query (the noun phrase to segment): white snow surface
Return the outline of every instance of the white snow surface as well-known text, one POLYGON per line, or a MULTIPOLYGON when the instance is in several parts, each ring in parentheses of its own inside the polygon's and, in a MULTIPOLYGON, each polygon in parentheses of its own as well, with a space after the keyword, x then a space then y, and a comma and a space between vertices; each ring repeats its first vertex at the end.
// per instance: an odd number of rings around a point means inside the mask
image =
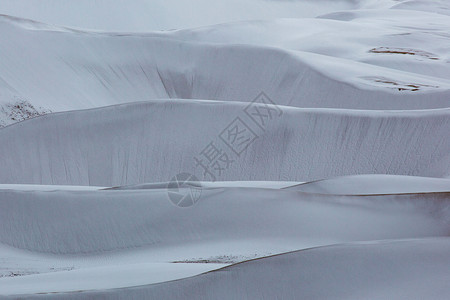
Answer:
POLYGON ((288 190, 251 188, 204 189, 198 204, 190 208, 181 209, 170 202, 166 190, 157 189, 145 190, 63 191, 0 191, 2 198, 0 214, 3 225, 1 231, 2 242, 15 247, 33 251, 67 254, 92 253, 150 245, 153 246, 195 242, 271 239, 299 242, 306 241, 314 246, 317 241, 343 241, 417 237, 443 235, 448 234, 448 199, 446 193, 417 194, 364 197, 331 196, 306 194, 288 190))
MULTIPOLYGON (((11 15, 38 20, 47 23, 112 31, 142 31, 182 29, 241 20, 287 17, 312 17, 336 10, 373 7, 373 0, 307 0, 285 1, 243 0, 155 0, 99 0, 95 1, 85 0, 72 1, 68 0, 42 0, 38 1, 22 0, 3 0, 0 4, 0 12, 11 15)), ((377 6, 390 7, 399 3, 391 0, 378 1, 377 6)))
POLYGON ((0 5, 0 299, 10 299, 446 299, 450 293, 450 6, 447 0, 291 0, 108 0, 1 0, 0 5), (195 205, 181 209, 169 199, 169 181, 182 171, 196 175, 179 193, 198 192, 195 205), (196 162, 212 144, 233 162, 212 179, 196 162), (224 139, 233 122, 242 122, 255 139, 240 153, 224 139), (269 106, 252 102, 255 98, 273 101, 269 106), (254 110, 270 113, 259 119, 254 110))
POLYGON ((360 175, 346 176, 310 182, 287 187, 288 188, 304 192, 347 195, 362 195, 385 194, 425 193, 438 192, 450 192, 450 180, 442 178, 429 178, 409 176, 385 175, 373 174, 375 175, 360 175))
MULTIPOLYGON (((450 15, 414 9, 399 9, 397 1, 333 1, 275 1, 247 0, 266 7, 275 6, 284 7, 289 13, 265 18, 257 8, 254 12, 260 18, 244 21, 187 29, 139 33, 87 31, 46 24, 22 18, 27 17, 35 18, 47 14, 68 22, 61 25, 72 25, 67 15, 79 10, 105 14, 115 10, 125 17, 120 7, 125 6, 148 19, 145 7, 153 3, 142 1, 126 1, 117 6, 109 5, 107 10, 100 10, 107 2, 77 1, 69 6, 67 1, 39 1, 40 4, 27 5, 28 1, 1 1, 0 13, 22 12, 16 17, 0 15, 0 44, 2 51, 0 62, 0 125, 7 125, 39 114, 153 99, 170 98, 204 99, 249 102, 262 90, 278 104, 300 107, 320 107, 362 109, 417 109, 450 107, 450 90, 449 37, 450 15), (325 8, 318 17, 292 18, 296 13, 289 6, 312 5, 325 8), (343 10, 333 13, 327 11, 341 5, 343 10), (25 108, 14 109, 21 102, 25 108), (56 14, 58 10, 67 10, 66 13, 56 14)), ((95 20, 115 23, 113 18, 91 17, 95 20)), ((37 20, 50 21, 45 16, 37 20)), ((450 8, 448 4, 442 3, 443 8, 450 8)), ((89 20, 84 13, 79 16, 89 20)), ((207 15, 207 10, 199 12, 207 15)), ((169 5, 167 1, 160 5, 169 5)))
MULTIPOLYGON (((226 187, 204 190, 198 203, 191 208, 181 209, 169 201, 166 190, 156 189, 145 190, 27 191, 0 190, 1 241, 5 246, 0 248, 3 278, 0 278, 0 294, 6 295, 112 289, 111 294, 120 296, 121 290, 114 289, 172 280, 201 273, 228 264, 268 255, 323 245, 357 241, 448 236, 450 222, 448 193, 440 193, 370 196, 343 196, 307 194, 286 189, 241 188, 226 187), (93 275, 102 278, 95 284, 93 275), (22 249, 13 251, 11 246, 22 249)), ((173 296, 185 295, 182 287, 172 288, 173 296)), ((436 259, 448 259, 448 251, 443 251, 436 259)), ((308 295, 308 289, 292 291, 300 295, 308 295)), ((425 240, 434 249, 435 240, 425 240)), ((369 255, 367 259, 379 260, 369 255)), ((434 284, 444 287, 440 282, 434 284)), ((221 294, 220 289, 213 292, 221 294)))
POLYGON ((46 115, 0 129, 0 163, 2 167, 0 182, 5 183, 115 186, 153 182, 166 182, 178 173, 185 172, 195 174, 200 180, 209 181, 213 180, 194 160, 211 142, 229 155, 229 159, 234 160, 226 170, 216 176, 216 180, 244 180, 307 181, 352 174, 394 174, 437 177, 447 177, 450 172, 450 139, 445 138, 450 131, 450 109, 419 111, 392 111, 388 112, 281 107, 282 115, 266 122, 267 126, 262 130, 243 112, 248 103, 182 100, 156 100, 89 110, 46 115), (219 136, 237 116, 250 127, 257 137, 239 157, 219 136))
MULTIPOLYGON (((86 186, 78 186, 70 185, 66 186, 58 185, 35 185, 13 184, 0 184, 0 190, 4 190, 27 191, 55 191, 64 190, 75 191, 82 190, 80 191, 93 190, 98 190, 103 189, 106 187, 86 186)), ((288 187, 289 185, 287 184, 283 184, 285 185, 281 185, 281 187, 288 187)))
POLYGON ((105 292, 87 292, 47 295, 41 295, 42 298, 91 299, 98 297, 107 297, 111 299, 257 299, 299 299, 326 299, 446 299, 450 292, 449 277, 449 263, 450 241, 446 239, 425 239, 362 243, 310 249, 246 262, 189 278, 160 284, 142 286, 105 292))

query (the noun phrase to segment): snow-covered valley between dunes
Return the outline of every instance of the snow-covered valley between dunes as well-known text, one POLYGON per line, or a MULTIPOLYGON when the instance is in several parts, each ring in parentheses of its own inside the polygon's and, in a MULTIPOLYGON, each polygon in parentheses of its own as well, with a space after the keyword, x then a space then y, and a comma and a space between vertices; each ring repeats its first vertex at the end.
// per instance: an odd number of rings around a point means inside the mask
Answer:
POLYGON ((450 299, 450 3, 444 0, 229 0, 111 0, 1 0, 0 5, 0 299, 416 299, 450 299))

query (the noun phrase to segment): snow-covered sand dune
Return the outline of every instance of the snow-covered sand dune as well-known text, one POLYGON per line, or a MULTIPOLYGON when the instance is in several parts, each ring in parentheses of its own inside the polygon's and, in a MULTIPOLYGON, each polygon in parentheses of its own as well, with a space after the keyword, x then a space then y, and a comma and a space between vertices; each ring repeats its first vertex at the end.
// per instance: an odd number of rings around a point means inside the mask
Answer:
POLYGON ((346 176, 310 182, 300 184, 286 187, 284 188, 311 193, 318 193, 340 195, 370 195, 419 193, 442 192, 450 192, 450 179, 417 177, 413 176, 383 175, 376 174, 370 175, 358 175, 346 176))
MULTIPOLYGON (((47 23, 84 28, 88 28, 111 31, 125 31, 146 32, 154 30, 169 30, 194 27, 243 20, 266 18, 291 17, 312 17, 337 10, 370 7, 370 0, 313 0, 287 1, 243 0, 132 0, 97 1, 85 0, 78 0, 74 2, 70 0, 41 0, 37 2, 33 1, 32 6, 29 0, 2 0, 0 4, 0 11, 5 14, 38 20, 47 23)), ((385 8, 397 3, 390 0, 383 0, 385 8)))
POLYGON ((251 101, 262 89, 279 104, 301 107, 322 107, 368 109, 417 109, 449 107, 450 96, 449 37, 447 33, 450 16, 425 12, 385 8, 377 9, 345 11, 316 18, 249 21, 167 32, 135 33, 102 33, 68 29, 4 15, 0 16, 0 44, 2 51, 0 62, 0 125, 6 125, 43 113, 95 107, 128 102, 165 98, 211 99, 233 101, 251 101), (330 44, 331 37, 337 41, 330 44))
POLYGON ((156 247, 196 243, 271 240, 288 250, 300 249, 305 246, 346 241, 449 235, 449 198, 447 193, 354 197, 303 194, 295 191, 253 188, 223 188, 204 190, 198 204, 190 209, 181 209, 170 202, 166 189, 148 190, 70 191, 39 192, 15 191, 1 191, 0 214, 3 225, 0 229, 0 241, 12 246, 33 251, 67 254, 91 253, 144 246, 156 247))
POLYGON ((370 0, 305 0, 283 1, 248 0, 230 0, 226 1, 218 0, 114 0, 113 5, 108 1, 79 0, 75 2, 68 0, 47 0, 33 1, 32 6, 29 0, 2 0, 0 4, 0 11, 5 14, 32 19, 47 23, 80 28, 88 28, 109 31, 125 31, 146 32, 156 30, 168 30, 190 28, 221 23, 225 23, 242 20, 267 19, 286 17, 298 18, 313 17, 331 12, 344 10, 379 9, 403 9, 436 12, 444 14, 449 14, 445 7, 449 4, 444 0, 424 1, 370 0))
POLYGON ((157 100, 96 109, 47 115, 7 127, 0 131, 0 163, 2 167, 0 182, 7 183, 114 186, 130 184, 167 181, 180 172, 190 172, 202 180, 213 180, 210 175, 205 175, 201 166, 196 167, 195 157, 202 158, 201 152, 212 142, 234 161, 220 174, 216 172, 216 180, 259 180, 308 181, 353 174, 395 174, 438 177, 447 177, 450 171, 450 140, 445 138, 450 130, 450 109, 423 111, 387 112, 289 108, 281 107, 282 115, 278 117, 274 113, 271 120, 266 120, 265 130, 260 129, 244 112, 247 103, 182 100, 157 100), (226 144, 227 136, 222 135, 223 141, 219 136, 237 116, 258 136, 239 157, 226 144))
POLYGON ((1 0, 0 5, 0 221, 0 298, 137 299, 445 299, 450 293, 450 51, 450 6, 448 1, 384 0, 304 0, 282 1, 250 0, 117 0, 113 1, 67 0, 1 0), (172 189, 171 178, 182 171, 196 174, 183 189, 172 189), (200 197, 194 206, 181 208, 172 203, 174 193, 200 197))
MULTIPOLYGON (((39 294, 20 293, 20 299, 54 299, 95 299, 99 298, 118 299, 275 299, 406 299, 444 299, 450 292, 448 283, 450 258, 450 242, 448 238, 430 238, 426 239, 380 241, 314 248, 253 260, 196 276, 157 284, 143 285, 128 288, 108 289, 96 291, 82 289, 70 292, 63 290, 75 282, 63 277, 43 284, 47 286, 52 282, 56 283, 51 293, 43 291, 39 294)), ((13 285, 4 289, 11 291, 19 291, 16 284, 20 282, 24 291, 41 290, 32 276, 14 281, 9 280, 13 285)), ((80 287, 89 285, 82 280, 85 276, 80 279, 80 287)), ((142 275, 141 270, 136 266, 137 273, 142 275)), ((96 274, 97 269, 88 274, 96 274)), ((103 275, 109 270, 103 270, 103 275)), ((49 279, 52 274, 46 274, 49 279)))
POLYGON ((372 299, 444 299, 450 292, 450 285, 448 284, 450 259, 450 241, 446 239, 428 239, 424 240, 399 241, 346 245, 318 248, 250 261, 190 278, 166 283, 100 292, 87 292, 64 294, 66 299, 91 299, 97 297, 107 297, 111 299, 226 299, 372 299))
MULTIPOLYGON (((122 291, 134 296, 135 291, 124 291, 115 289, 178 279, 219 268, 223 265, 257 257, 317 246, 356 241, 449 236, 449 193, 436 193, 371 196, 351 196, 317 195, 282 189, 213 187, 203 190, 201 198, 193 208, 181 209, 169 201, 166 189, 112 190, 59 190, 55 187, 54 191, 0 190, 0 243, 26 250, 21 252, 4 246, 0 247, 0 256, 4 257, 0 275, 7 271, 0 281, 0 295, 48 293, 108 289, 114 289, 101 295, 122 297, 122 291), (106 277, 95 284, 90 280, 92 276, 106 277), (179 269, 174 265, 175 261, 181 263, 179 269)), ((429 251, 443 250, 435 259, 445 265, 449 252, 435 244, 446 246, 448 240, 437 241, 431 240, 410 245, 417 253, 410 256, 430 255, 422 244, 429 244, 429 251)), ((186 294, 184 286, 174 285, 170 295, 164 287, 163 296, 171 299, 186 294)), ((366 251, 380 253, 377 247, 365 250, 367 261, 379 259, 366 251)), ((220 289, 212 288, 208 294, 220 299, 220 289)), ((96 298, 100 294, 76 293, 75 296, 96 298)), ((331 269, 339 273, 342 260, 336 258, 337 262, 331 269)), ((398 261, 392 271, 397 272, 406 266, 398 261)), ((154 286, 137 289, 143 293, 152 293, 154 286)), ((309 294, 307 289, 291 290, 298 295, 309 294)), ((272 271, 265 274, 271 278, 278 272, 275 266, 272 271)), ((244 274, 253 269, 242 265, 244 274)), ((307 268, 308 272, 316 273, 307 265, 299 269, 307 268)), ((279 272, 286 272, 281 263, 279 272)), ((250 300, 259 298, 250 294, 250 300)), ((359 295, 350 289, 349 294, 359 295)), ((359 268, 358 262, 351 267, 359 268)), ((151 299, 158 296, 147 294, 151 299)), ((236 284, 230 281, 230 288, 236 284)), ((243 292, 235 287, 237 293, 243 292)), ((393 251, 391 246, 386 252, 393 251)))
POLYGON ((32 1, 32 6, 29 0, 2 0, 0 4, 0 13, 37 20, 46 23, 79 28, 87 28, 110 31, 146 32, 156 30, 168 30, 190 28, 220 23, 225 23, 242 20, 267 19, 286 17, 297 18, 314 17, 336 11, 351 10, 395 9, 407 10, 411 12, 422 11, 449 15, 448 1, 444 0, 423 1, 409 0, 304 0, 282 1, 246 0, 230 0, 225 2, 220 0, 114 0, 113 5, 108 1, 77 0, 76 2, 69 0, 48 0, 32 1))

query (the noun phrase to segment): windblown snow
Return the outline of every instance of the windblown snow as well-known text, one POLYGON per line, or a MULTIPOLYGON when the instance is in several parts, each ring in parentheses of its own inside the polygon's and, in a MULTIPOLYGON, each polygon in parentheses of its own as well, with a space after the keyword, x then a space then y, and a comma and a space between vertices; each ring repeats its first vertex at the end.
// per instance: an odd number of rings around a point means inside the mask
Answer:
POLYGON ((335 1, 191 0, 74 1, 64 0, 4 0, 0 2, 0 297, 7 299, 353 299, 446 299, 450 292, 450 5, 445 0, 347 0, 335 1), (193 206, 181 207, 187 197, 193 206))

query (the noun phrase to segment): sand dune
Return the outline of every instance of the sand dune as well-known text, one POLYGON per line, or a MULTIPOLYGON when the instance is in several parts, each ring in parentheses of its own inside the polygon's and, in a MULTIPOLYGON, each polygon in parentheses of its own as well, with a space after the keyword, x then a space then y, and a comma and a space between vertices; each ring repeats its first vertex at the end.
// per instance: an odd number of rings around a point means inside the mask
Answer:
POLYGON ((447 37, 444 32, 449 17, 428 13, 386 9, 352 12, 354 20, 342 21, 337 15, 311 19, 284 19, 268 21, 251 21, 169 32, 133 33, 103 33, 70 29, 5 15, 0 16, 0 43, 2 47, 0 86, 0 125, 6 125, 45 113, 164 98, 204 99, 249 102, 262 91, 279 104, 300 107, 317 107, 363 109, 419 109, 449 107, 450 91, 447 37), (416 28, 411 25, 420 17, 423 25, 416 28), (339 43, 329 44, 330 35, 339 43), (355 30, 361 31, 361 35, 355 35, 355 30), (380 28, 380 17, 384 20, 380 28))
POLYGON ((0 177, 2 183, 47 184, 110 186, 153 182, 163 182, 182 172, 189 172, 206 181, 217 180, 269 180, 308 181, 353 174, 395 174, 438 177, 449 176, 449 139, 441 139, 450 131, 449 109, 429 111, 401 112, 380 112, 290 108, 282 107, 282 116, 273 115, 271 120, 265 119, 267 128, 261 129, 244 113, 245 103, 209 102, 181 100, 162 101, 157 100, 97 109, 49 115, 7 127, 0 131, 0 162, 3 167, 0 177), (240 155, 234 152, 223 132, 235 118, 239 118, 252 130, 254 139, 240 155), (235 161, 222 166, 223 170, 206 175, 202 166, 196 166, 195 157, 202 157, 201 153, 211 142, 229 156, 227 161, 235 161))
POLYGON ((378 299, 445 299, 450 293, 450 67, 450 7, 445 0, 300 0, 286 1, 264 0, 74 0, 1 0, 0 5, 0 298, 5 299, 378 299))

